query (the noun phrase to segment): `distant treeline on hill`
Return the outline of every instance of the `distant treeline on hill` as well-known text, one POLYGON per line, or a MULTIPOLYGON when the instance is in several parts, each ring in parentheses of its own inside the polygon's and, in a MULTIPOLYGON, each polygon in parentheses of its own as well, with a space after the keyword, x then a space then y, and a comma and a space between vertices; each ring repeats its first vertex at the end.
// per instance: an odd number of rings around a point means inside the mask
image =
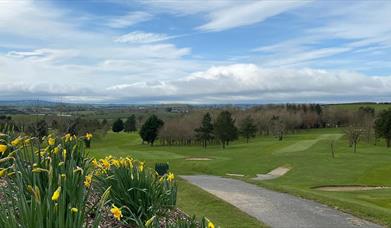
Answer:
POLYGON ((222 138, 227 137, 226 144, 242 136, 248 140, 257 135, 272 135, 281 141, 286 134, 292 134, 301 129, 336 127, 361 126, 368 140, 375 137, 373 127, 377 114, 374 108, 370 106, 363 106, 356 109, 343 109, 328 105, 312 104, 272 104, 255 106, 244 109, 240 107, 228 106, 221 108, 215 108, 193 109, 186 112, 171 113, 171 115, 166 115, 162 112, 155 109, 135 113, 131 109, 120 111, 123 117, 108 119, 98 118, 98 114, 92 112, 87 116, 81 117, 76 115, 68 116, 45 115, 39 118, 14 119, 4 116, 0 117, 0 127, 11 126, 15 130, 38 136, 50 130, 59 133, 70 133, 81 136, 88 132, 103 136, 108 130, 132 132, 138 130, 154 133, 153 141, 157 140, 161 145, 191 145, 222 144, 222 138), (156 115, 155 125, 158 125, 156 132, 146 126, 152 114, 156 115))

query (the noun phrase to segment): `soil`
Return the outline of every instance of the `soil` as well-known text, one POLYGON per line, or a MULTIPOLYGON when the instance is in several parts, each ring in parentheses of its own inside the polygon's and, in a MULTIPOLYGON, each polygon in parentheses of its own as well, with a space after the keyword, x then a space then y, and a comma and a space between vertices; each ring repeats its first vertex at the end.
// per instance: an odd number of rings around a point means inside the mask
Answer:
POLYGON ((314 187, 313 189, 324 191, 337 192, 342 192, 359 191, 378 190, 385 189, 391 189, 391 187, 381 186, 369 186, 351 185, 343 185, 341 186, 324 186, 314 187))
POLYGON ((187 158, 184 160, 193 161, 208 161, 213 159, 207 158, 187 158))
POLYGON ((284 175, 292 169, 290 168, 281 166, 273 170, 266 174, 257 174, 257 177, 251 179, 256 180, 268 180, 275 179, 284 175))

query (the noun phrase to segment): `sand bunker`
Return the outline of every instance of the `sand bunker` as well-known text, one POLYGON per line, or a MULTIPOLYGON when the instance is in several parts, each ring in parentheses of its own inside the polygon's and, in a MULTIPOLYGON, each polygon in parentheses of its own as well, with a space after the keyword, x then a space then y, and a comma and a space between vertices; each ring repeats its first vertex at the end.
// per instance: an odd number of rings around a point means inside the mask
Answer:
POLYGON ((187 158, 184 160, 193 161, 208 161, 213 159, 207 158, 187 158))
POLYGON ((244 177, 244 175, 242 174, 226 173, 227 176, 240 177, 244 177))
POLYGON ((285 167, 279 167, 275 169, 266 174, 257 174, 257 177, 251 179, 256 180, 268 180, 275 179, 284 175, 291 170, 291 168, 285 167))
POLYGON ((346 185, 344 186, 324 186, 314 187, 313 189, 324 191, 337 192, 342 192, 359 191, 378 190, 385 189, 391 189, 391 187, 381 186, 369 186, 351 185, 346 185))

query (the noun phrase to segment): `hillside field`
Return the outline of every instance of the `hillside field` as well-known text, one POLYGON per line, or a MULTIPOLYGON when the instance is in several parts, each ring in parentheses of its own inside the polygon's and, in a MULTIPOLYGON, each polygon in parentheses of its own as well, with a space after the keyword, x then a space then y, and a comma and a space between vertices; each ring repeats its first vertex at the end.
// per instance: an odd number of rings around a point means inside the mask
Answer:
MULTIPOLYGON (((316 200, 382 224, 391 225, 391 189, 347 192, 328 192, 315 189, 313 187, 328 185, 354 185, 377 186, 391 186, 391 149, 387 149, 382 141, 375 145, 363 142, 359 144, 357 153, 353 153, 341 129, 316 129, 312 130, 304 130, 296 134, 286 136, 282 142, 272 137, 260 136, 251 140, 248 144, 243 140, 235 141, 224 150, 217 144, 204 149, 200 146, 150 146, 141 144, 138 134, 116 133, 109 132, 104 138, 95 140, 89 153, 98 159, 110 154, 117 156, 132 156, 143 161, 152 166, 157 162, 169 162, 171 170, 177 175, 186 174, 204 174, 224 176, 228 173, 245 175, 241 179, 262 186, 316 200), (258 181, 250 180, 258 174, 263 174, 281 166, 285 166, 293 168, 287 174, 277 179, 265 181, 258 181), (336 156, 332 159, 330 147, 331 141, 335 141, 336 156), (209 158, 210 160, 197 161, 187 160, 191 158, 209 158)), ((208 216, 224 227, 234 227, 240 224, 246 227, 256 224, 261 225, 256 220, 242 213, 234 207, 183 181, 179 181, 179 206, 189 214, 204 215, 208 216)))

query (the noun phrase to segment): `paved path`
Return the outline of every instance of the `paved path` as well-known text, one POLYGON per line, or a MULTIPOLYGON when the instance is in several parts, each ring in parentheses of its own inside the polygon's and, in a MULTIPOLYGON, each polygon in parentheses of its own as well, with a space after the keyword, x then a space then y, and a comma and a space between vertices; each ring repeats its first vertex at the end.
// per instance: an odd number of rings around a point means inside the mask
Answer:
POLYGON ((269 190, 238 180, 213 176, 207 176, 201 175, 199 176, 181 176, 181 177, 237 207, 241 210, 272 227, 285 228, 303 227, 320 228, 355 228, 359 227, 366 228, 376 228, 380 226, 331 208, 316 202, 293 196, 285 193, 281 193, 269 190))

